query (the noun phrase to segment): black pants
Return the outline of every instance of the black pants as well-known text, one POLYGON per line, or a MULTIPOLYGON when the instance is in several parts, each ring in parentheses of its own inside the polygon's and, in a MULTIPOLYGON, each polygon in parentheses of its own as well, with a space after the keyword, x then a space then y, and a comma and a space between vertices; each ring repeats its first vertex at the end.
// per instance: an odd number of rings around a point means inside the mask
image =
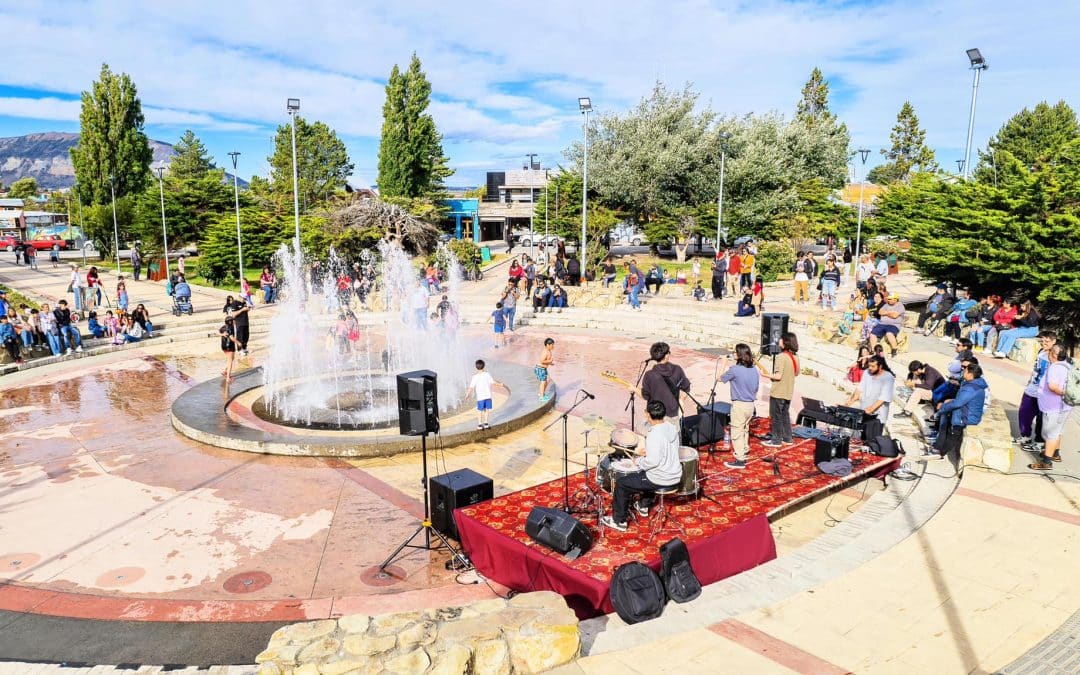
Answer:
POLYGON ((643 495, 640 501, 641 506, 649 507, 652 505, 655 490, 672 486, 662 486, 655 484, 648 479, 644 471, 638 471, 617 478, 615 487, 613 505, 613 518, 618 524, 626 523, 629 506, 632 497, 637 494, 643 495))
POLYGON ((660 279, 646 279, 645 285, 647 290, 651 292, 658 292, 662 285, 663 285, 663 281, 660 279), (653 291, 653 286, 655 286, 655 291, 653 291))
POLYGON ((945 325, 944 333, 946 337, 952 337, 959 340, 961 336, 961 322, 946 322, 945 325))
POLYGON ((20 339, 12 339, 4 342, 4 347, 8 352, 11 357, 12 361, 18 361, 20 358, 20 339))
POLYGON ((718 277, 713 275, 711 287, 712 293, 714 299, 722 299, 724 296, 724 291, 726 279, 722 276, 718 277))
POLYGON ((772 440, 787 443, 793 442, 792 430, 790 416, 790 400, 772 397, 770 397, 769 402, 772 440))
POLYGON ((133 267, 133 277, 135 281, 139 281, 140 277, 141 269, 141 264, 134 264, 133 267))
POLYGON ((962 446, 965 428, 964 426, 953 426, 950 422, 948 416, 942 418, 939 425, 939 431, 934 446, 939 455, 943 457, 951 453, 955 453, 958 457, 962 446))
POLYGON ((250 335, 250 329, 249 325, 235 325, 236 338, 240 344, 239 349, 245 351, 246 351, 250 335))

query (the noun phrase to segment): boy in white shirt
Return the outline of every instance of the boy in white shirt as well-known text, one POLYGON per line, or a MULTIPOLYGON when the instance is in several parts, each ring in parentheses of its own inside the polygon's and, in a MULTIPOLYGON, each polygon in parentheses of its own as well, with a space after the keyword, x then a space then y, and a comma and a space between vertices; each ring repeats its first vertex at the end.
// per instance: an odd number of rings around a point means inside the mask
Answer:
POLYGON ((476 372, 472 378, 466 394, 466 399, 475 392, 477 400, 478 429, 486 429, 491 427, 488 422, 492 404, 492 387, 496 385, 503 387, 502 383, 496 381, 485 369, 486 363, 478 358, 475 363, 476 372))

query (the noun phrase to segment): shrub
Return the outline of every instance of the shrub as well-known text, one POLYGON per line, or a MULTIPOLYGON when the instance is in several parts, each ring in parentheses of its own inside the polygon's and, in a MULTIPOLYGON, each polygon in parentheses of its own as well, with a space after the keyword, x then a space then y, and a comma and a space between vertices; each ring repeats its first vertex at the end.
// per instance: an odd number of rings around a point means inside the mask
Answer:
POLYGON ((795 255, 794 249, 787 243, 775 241, 767 241, 759 243, 756 259, 757 273, 764 282, 776 281, 780 274, 789 270, 793 262, 795 255))

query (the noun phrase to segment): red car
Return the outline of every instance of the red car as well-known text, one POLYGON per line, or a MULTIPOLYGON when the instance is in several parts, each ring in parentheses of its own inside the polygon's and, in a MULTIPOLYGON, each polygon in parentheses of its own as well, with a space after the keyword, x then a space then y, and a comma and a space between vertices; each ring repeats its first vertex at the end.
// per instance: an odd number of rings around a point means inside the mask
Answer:
POLYGON ((38 250, 64 250, 68 248, 67 241, 59 235, 43 235, 26 242, 38 250))
POLYGON ((0 235, 0 245, 5 251, 9 252, 13 251, 15 247, 20 241, 19 237, 12 235, 0 235))

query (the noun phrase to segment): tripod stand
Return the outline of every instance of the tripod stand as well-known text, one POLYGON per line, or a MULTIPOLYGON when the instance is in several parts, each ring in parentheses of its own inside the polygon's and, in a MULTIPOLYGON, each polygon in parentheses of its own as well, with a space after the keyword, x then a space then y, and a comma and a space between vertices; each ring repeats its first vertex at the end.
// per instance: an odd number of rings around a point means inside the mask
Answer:
POLYGON ((630 392, 626 406, 624 407, 624 411, 629 410, 630 414, 631 422, 630 430, 636 432, 635 416, 636 408, 635 403, 637 390, 640 388, 642 379, 648 364, 652 359, 643 360, 641 367, 635 380, 634 385, 630 392))
POLYGON ((556 419, 542 429, 545 431, 558 422, 562 421, 562 437, 564 480, 564 493, 563 510, 568 513, 572 512, 570 505, 568 461, 568 417, 570 413, 586 400, 592 395, 581 396, 582 392, 579 389, 578 398, 571 407, 556 419))
POLYGON ((457 561, 465 567, 469 567, 470 563, 461 552, 454 547, 443 534, 432 526, 429 497, 429 486, 426 437, 426 431, 421 435, 423 475, 424 513, 423 519, 413 534, 395 549, 393 553, 379 566, 379 571, 385 575, 388 566, 402 555, 403 551, 408 548, 432 551, 445 547, 451 554, 451 559, 457 561), (424 535, 424 545, 411 543, 422 531, 424 535), (439 541, 432 546, 432 533, 439 541))

